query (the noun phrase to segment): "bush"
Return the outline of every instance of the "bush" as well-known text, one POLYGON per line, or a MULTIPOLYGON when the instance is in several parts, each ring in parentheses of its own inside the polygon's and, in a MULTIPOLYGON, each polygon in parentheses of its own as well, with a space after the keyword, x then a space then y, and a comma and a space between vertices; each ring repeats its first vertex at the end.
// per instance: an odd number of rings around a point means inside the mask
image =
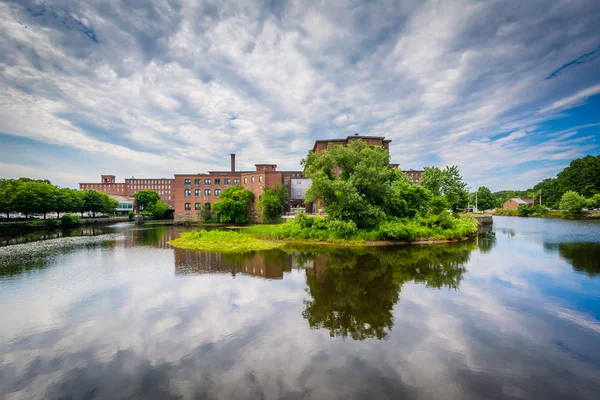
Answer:
POLYGON ((531 210, 531 215, 534 216, 544 216, 548 214, 548 210, 545 206, 538 204, 539 205, 535 205, 531 210))
POLYGON ((204 207, 198 214, 201 221, 205 223, 217 222, 216 216, 213 212, 213 211, 208 208, 204 207))
POLYGON ((71 214, 66 214, 61 217, 62 225, 74 225, 79 223, 79 217, 71 214))
POLYGON ((328 229, 333 232, 338 233, 343 236, 346 237, 356 232, 357 228, 356 224, 352 221, 347 221, 331 220, 327 222, 328 229))
POLYGON ((46 221, 46 225, 49 226, 58 226, 60 223, 61 222, 57 219, 50 219, 46 221))
POLYGON ((522 217, 526 217, 530 215, 532 213, 532 209, 526 204, 520 204, 518 207, 517 211, 518 215, 522 217))
POLYGON ((27 225, 29 227, 36 227, 40 226, 44 224, 42 220, 36 219, 33 220, 28 222, 27 225))
POLYGON ((583 207, 585 207, 587 202, 585 198, 574 191, 568 191, 561 196, 560 204, 560 208, 570 214, 576 214, 581 213, 583 207))
POLYGON ((129 220, 133 220, 135 217, 135 213, 133 211, 129 211, 128 214, 128 216, 129 220))

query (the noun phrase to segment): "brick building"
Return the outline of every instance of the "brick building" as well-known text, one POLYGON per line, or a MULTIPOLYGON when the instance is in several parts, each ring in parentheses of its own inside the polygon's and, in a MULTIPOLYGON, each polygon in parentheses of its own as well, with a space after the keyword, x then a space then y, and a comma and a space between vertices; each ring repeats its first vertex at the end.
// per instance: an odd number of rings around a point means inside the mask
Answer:
POLYGON ((424 171, 422 170, 415 170, 412 169, 408 170, 404 170, 401 172, 405 173, 413 184, 419 184, 422 175, 424 171))
MULTIPOLYGON (((266 188, 270 188, 278 184, 286 185, 291 195, 291 180, 295 178, 302 178, 303 171, 277 171, 277 164, 255 164, 255 171, 238 171, 235 167, 235 154, 231 154, 231 169, 227 171, 210 171, 206 173, 188 174, 176 174, 173 187, 175 216, 193 216, 206 207, 210 208, 213 203, 219 200, 222 191, 233 185, 239 185, 253 192, 255 198, 250 207, 250 214, 257 214, 258 201, 266 188)), ((290 204, 285 205, 285 211, 289 210, 290 204)))
POLYGON ((156 191, 164 202, 172 206, 174 203, 173 189, 174 179, 170 178, 153 178, 143 179, 134 177, 126 179, 124 183, 117 183, 114 175, 101 175, 101 183, 79 183, 79 190, 95 190, 110 195, 123 196, 127 197, 132 196, 140 190, 151 190, 156 191))
POLYGON ((502 209, 507 210, 517 210, 520 205, 526 205, 529 207, 533 207, 533 203, 534 203, 533 199, 529 198, 512 198, 503 203, 502 209))

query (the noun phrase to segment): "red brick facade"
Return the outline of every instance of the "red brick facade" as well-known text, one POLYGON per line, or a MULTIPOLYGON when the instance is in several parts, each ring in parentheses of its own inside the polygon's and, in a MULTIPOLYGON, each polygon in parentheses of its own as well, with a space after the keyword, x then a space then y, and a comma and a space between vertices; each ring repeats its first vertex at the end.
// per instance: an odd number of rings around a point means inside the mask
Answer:
POLYGON ((111 195, 126 196, 132 196, 140 190, 151 190, 156 191, 164 202, 172 206, 174 203, 173 189, 174 179, 170 178, 155 178, 145 179, 131 178, 125 179, 125 183, 116 183, 115 175, 101 175, 101 183, 79 183, 79 190, 94 190, 111 195))

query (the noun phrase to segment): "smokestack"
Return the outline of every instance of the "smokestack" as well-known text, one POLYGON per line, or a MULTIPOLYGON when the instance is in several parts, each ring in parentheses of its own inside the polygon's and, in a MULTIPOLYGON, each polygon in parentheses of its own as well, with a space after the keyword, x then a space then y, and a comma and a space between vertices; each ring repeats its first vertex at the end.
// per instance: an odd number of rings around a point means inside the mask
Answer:
POLYGON ((231 172, 235 172, 235 154, 231 154, 230 156, 231 160, 231 172))

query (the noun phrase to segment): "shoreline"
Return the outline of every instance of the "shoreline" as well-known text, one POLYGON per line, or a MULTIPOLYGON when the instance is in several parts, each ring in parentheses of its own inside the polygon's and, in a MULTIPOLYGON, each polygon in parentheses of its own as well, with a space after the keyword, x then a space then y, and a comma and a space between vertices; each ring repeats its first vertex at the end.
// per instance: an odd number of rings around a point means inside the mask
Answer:
POLYGON ((48 231, 61 229, 76 228, 82 226, 104 225, 106 224, 124 222, 130 222, 129 217, 120 217, 98 218, 91 217, 80 221, 79 223, 63 225, 61 220, 55 225, 47 223, 50 219, 42 220, 44 219, 34 219, 29 221, 13 222, 0 222, 0 235, 26 233, 38 231, 48 231), (28 225, 33 221, 42 221, 35 224, 37 225, 28 225))

